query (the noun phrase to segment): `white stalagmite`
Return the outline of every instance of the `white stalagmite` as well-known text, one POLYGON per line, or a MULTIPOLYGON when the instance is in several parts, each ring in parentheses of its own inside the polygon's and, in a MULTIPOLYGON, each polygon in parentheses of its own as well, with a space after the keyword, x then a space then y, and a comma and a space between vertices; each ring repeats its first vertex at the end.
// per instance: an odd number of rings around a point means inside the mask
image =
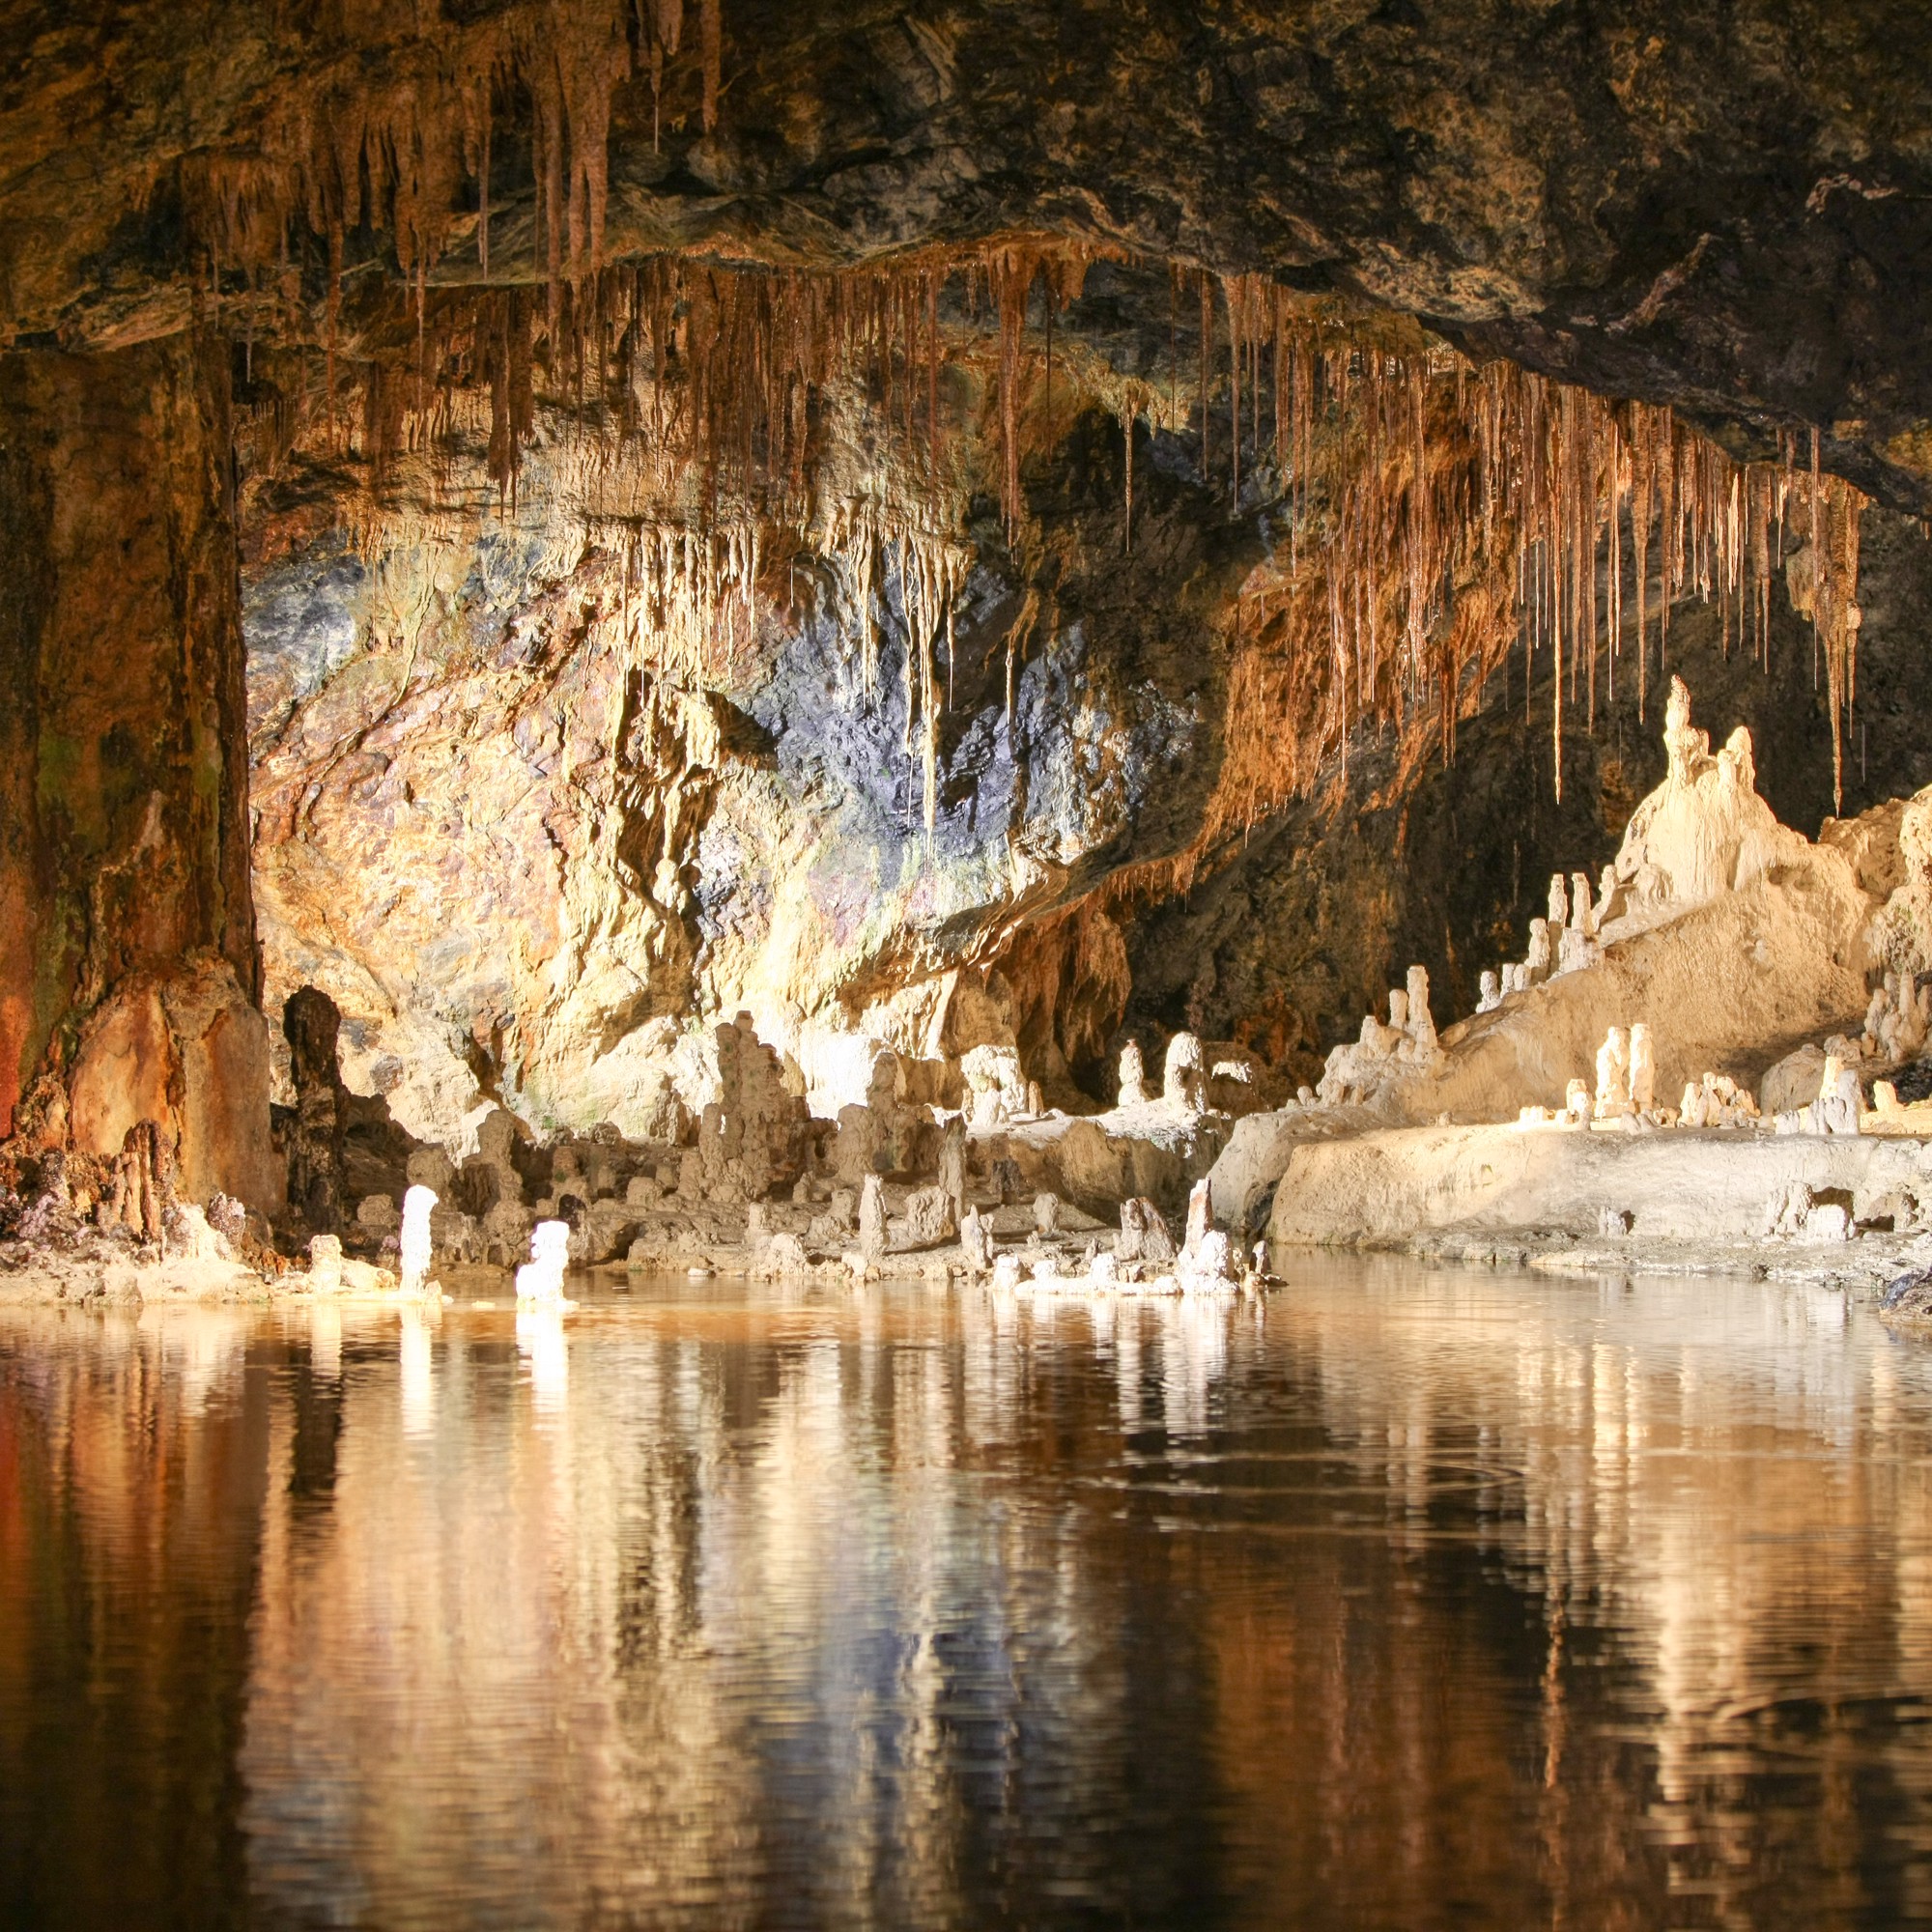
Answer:
POLYGON ((409 1187, 404 1200, 400 1238, 401 1290, 404 1294, 420 1294, 426 1292, 432 1258, 431 1215, 439 1201, 437 1193, 428 1186, 418 1184, 409 1187))
POLYGON ((1168 1044, 1163 1066, 1163 1098, 1169 1105, 1186 1113, 1199 1113, 1205 1104, 1205 1068, 1201 1040, 1193 1033, 1183 1031, 1173 1036, 1168 1044))
POLYGON ((1593 1118, 1599 1121, 1612 1121, 1629 1117, 1634 1111, 1630 1089, 1631 1053, 1629 1033, 1623 1027, 1611 1026, 1597 1055, 1593 1118))
POLYGON ((1629 1095, 1634 1110, 1641 1116, 1655 1113, 1656 1064, 1654 1044, 1648 1024, 1636 1021, 1630 1030, 1629 1095))
POLYGON ((519 1267, 516 1277, 516 1291, 519 1302, 553 1303, 562 1301, 563 1278, 569 1256, 570 1230, 567 1223, 555 1219, 538 1222, 531 1236, 531 1262, 519 1267))

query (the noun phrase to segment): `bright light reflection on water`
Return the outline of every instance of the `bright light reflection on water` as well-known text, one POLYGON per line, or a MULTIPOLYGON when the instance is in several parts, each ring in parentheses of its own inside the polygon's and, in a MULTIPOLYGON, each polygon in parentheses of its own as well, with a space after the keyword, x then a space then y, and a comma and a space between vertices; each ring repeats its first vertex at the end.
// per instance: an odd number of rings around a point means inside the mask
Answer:
POLYGON ((669 1281, 574 1313, 184 1310, 128 1317, 0 1310, 0 1921, 33 1924, 601 1925, 1889 1926, 1932 1919, 1932 1348, 1900 1342, 1833 1294, 1734 1282, 1586 1283, 1342 1262, 1310 1264, 1267 1306, 1018 1299, 904 1288, 857 1295, 669 1281))

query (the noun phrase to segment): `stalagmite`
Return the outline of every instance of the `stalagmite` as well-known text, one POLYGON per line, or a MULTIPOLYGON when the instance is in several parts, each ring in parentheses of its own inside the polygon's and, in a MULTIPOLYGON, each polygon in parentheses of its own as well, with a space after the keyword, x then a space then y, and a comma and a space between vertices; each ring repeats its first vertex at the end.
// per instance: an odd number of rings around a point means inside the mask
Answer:
POLYGON ((965 1129, 962 1122, 955 1120, 948 1122, 941 1145, 938 1163, 938 1185, 952 1203, 952 1212, 955 1221, 964 1213, 966 1199, 966 1171, 967 1150, 965 1129))
POLYGON ((1143 1105, 1147 1099, 1142 1053, 1138 1040, 1129 1040, 1122 1051, 1119 1066, 1119 1088, 1117 1104, 1122 1107, 1143 1105))
POLYGON ((569 1260, 571 1229, 561 1220, 539 1221, 531 1234, 531 1260, 518 1268, 515 1280, 517 1298, 522 1303, 551 1304, 562 1301, 564 1273, 569 1260))
POLYGON ((983 1044, 974 1047, 961 1058, 960 1069, 971 1097, 971 1122, 975 1132, 995 1132, 1008 1121, 1026 1112, 1026 1083, 1016 1049, 983 1044))
POLYGON ((1210 1182, 1204 1177, 1190 1189, 1182 1253, 1190 1255, 1196 1252, 1212 1228, 1213 1217, 1210 1182))
POLYGON ((337 1236, 325 1234, 312 1236, 308 1246, 309 1260, 308 1281, 311 1292, 318 1294, 333 1294, 340 1292, 343 1284, 343 1260, 341 1240, 337 1236))
POLYGON ((1552 928, 1551 923, 1544 918, 1530 921, 1528 952, 1523 970, 1527 983, 1536 983, 1548 977, 1553 965, 1550 935, 1552 928))
POLYGON ((865 1177, 860 1196, 858 1215, 858 1247, 861 1254, 869 1259, 884 1254, 887 1242, 886 1213, 882 1180, 875 1172, 865 1177))
POLYGON ((407 1189, 403 1206, 400 1240, 401 1290, 406 1295, 419 1295, 427 1292, 433 1254, 431 1216, 440 1200, 438 1194, 427 1185, 415 1184, 407 1189))
POLYGON ((1624 1028, 1612 1026, 1597 1055, 1593 1118, 1598 1121, 1617 1121, 1630 1117, 1634 1111, 1631 1092, 1631 1057, 1630 1035, 1624 1028))
POLYGON ((1632 1106, 1637 1114, 1647 1116, 1655 1113, 1655 1051, 1649 1026, 1637 1021, 1630 1030, 1630 1060, 1629 1090, 1632 1106))
POLYGON ((1176 1249, 1165 1221, 1152 1203, 1143 1198, 1131 1197, 1122 1203, 1120 1232, 1115 1250, 1117 1262, 1125 1263, 1143 1262, 1155 1265, 1167 1265, 1175 1260, 1176 1249))
POLYGON ((1198 1113, 1205 1105, 1205 1064, 1200 1038, 1192 1033, 1179 1032, 1168 1042, 1163 1066, 1163 1099, 1168 1106, 1186 1114, 1198 1113))
POLYGON ((1504 989, 1497 972, 1492 969, 1483 971, 1479 978, 1479 996, 1476 1009, 1478 1013, 1486 1013, 1499 1007, 1504 996, 1504 989))
POLYGON ((915 1249, 928 1248, 951 1238, 956 1230, 954 1197, 941 1184, 914 1190, 906 1197, 904 1221, 906 1245, 915 1249))
POLYGON ((1416 963, 1406 970, 1406 1000, 1410 1057, 1427 1062, 1437 1051, 1437 1036, 1430 1006, 1429 977, 1426 967, 1416 963))
POLYGON ((981 1220, 977 1207, 969 1207, 961 1218, 959 1231, 961 1251, 967 1267, 976 1274, 987 1271, 993 1264, 993 1244, 991 1233, 981 1220))

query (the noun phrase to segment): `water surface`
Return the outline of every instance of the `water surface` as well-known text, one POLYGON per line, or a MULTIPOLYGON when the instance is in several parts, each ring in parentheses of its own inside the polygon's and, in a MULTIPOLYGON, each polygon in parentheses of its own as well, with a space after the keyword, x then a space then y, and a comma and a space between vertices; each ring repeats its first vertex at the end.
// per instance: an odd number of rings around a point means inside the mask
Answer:
POLYGON ((0 1919, 38 1926, 1889 1926, 1932 1920, 1932 1357, 1830 1293, 1738 1282, 1600 1283, 1324 1261, 1265 1305, 1017 1299, 902 1287, 858 1294, 667 1281, 550 1322, 500 1311, 0 1311, 0 1919))

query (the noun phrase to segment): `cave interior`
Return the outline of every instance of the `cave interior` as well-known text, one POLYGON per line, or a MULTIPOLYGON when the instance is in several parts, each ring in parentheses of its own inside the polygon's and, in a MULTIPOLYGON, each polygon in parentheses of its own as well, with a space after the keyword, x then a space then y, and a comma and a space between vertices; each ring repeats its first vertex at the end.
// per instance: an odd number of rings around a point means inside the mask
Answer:
MULTIPOLYGON (((1175 1228, 1190 1254, 1218 1228, 1237 1277, 1255 1241, 1411 1234, 1435 1209, 1278 1198, 1297 1146, 1434 1125, 1808 1135, 1916 1133, 1932 927, 1932 757, 1922 668, 1932 587, 1932 154, 1917 9, 1745 4, 1751 30, 1657 7, 1002 5, 781 7, 759 0, 302 0, 125 6, 0 9, 12 90, 0 106, 0 518, 12 569, 0 628, 0 1235, 26 1249, 213 1253, 298 1285, 324 1245, 407 1284, 432 1267, 742 1262, 822 1267, 896 1253, 984 1269, 1001 1237, 1175 1228), (436 1197, 421 1254, 403 1213, 412 1187, 436 1197)), ((1850 1183, 1862 1225, 1915 1226, 1918 1205, 1877 1178, 1850 1183)))

